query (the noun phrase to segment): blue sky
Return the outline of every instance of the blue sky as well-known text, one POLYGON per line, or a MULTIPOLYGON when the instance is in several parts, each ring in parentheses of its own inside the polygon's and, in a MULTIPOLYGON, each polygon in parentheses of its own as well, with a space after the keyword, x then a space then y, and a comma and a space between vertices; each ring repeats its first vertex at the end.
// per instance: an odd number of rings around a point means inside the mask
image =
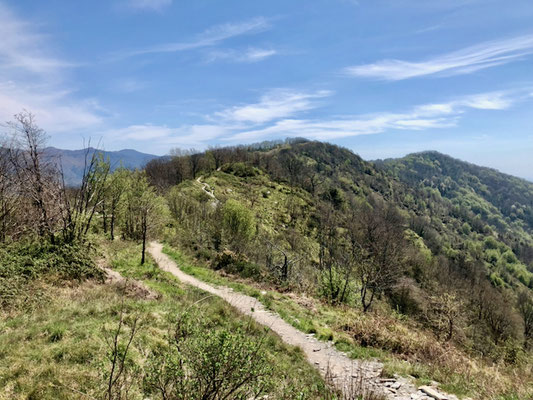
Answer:
POLYGON ((128 148, 161 155, 175 147, 204 149, 208 146, 241 144, 296 136, 333 142, 349 148, 366 159, 398 157, 414 151, 437 150, 459 158, 533 180, 533 3, 529 0, 498 1, 492 0, 297 0, 287 1, 153 0, 59 1, 0 0, 0 121, 6 121, 24 108, 32 111, 56 148, 80 148, 89 139, 109 150, 128 148))

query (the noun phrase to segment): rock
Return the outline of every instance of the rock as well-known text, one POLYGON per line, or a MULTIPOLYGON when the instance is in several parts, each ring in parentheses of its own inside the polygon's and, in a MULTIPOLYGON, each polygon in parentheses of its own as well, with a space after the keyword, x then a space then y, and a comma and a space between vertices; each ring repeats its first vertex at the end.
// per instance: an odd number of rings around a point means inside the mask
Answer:
POLYGON ((391 387, 395 389, 399 389, 402 385, 402 383, 398 382, 394 382, 396 383, 393 383, 391 387))
POLYGON ((448 397, 443 395, 433 388, 428 386, 422 386, 418 389, 430 397, 436 400, 448 400, 448 397))

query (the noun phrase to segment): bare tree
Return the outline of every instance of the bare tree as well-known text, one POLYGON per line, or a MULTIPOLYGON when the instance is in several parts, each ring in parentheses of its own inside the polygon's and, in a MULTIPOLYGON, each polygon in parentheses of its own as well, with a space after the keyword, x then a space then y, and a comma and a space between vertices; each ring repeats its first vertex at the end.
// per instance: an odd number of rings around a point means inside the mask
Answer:
POLYGON ((287 250, 282 247, 277 245, 271 241, 268 241, 268 244, 271 250, 267 261, 270 268, 275 270, 279 277, 282 282, 286 282, 288 280, 290 271, 293 265, 297 263, 301 258, 291 253, 287 250), (281 259, 280 262, 275 262, 276 256, 275 252, 279 254, 281 259))
POLYGON ((15 214, 16 209, 19 202, 19 192, 15 183, 13 169, 9 159, 9 149, 3 141, 0 141, 0 242, 4 242, 9 234, 13 234, 13 231, 16 225, 15 214))
POLYGON ((358 263, 357 273, 361 284, 360 292, 361 300, 364 312, 368 311, 375 297, 386 290, 392 288, 402 274, 403 266, 403 254, 407 244, 404 238, 403 220, 393 205, 386 205, 380 199, 371 199, 371 207, 363 207, 358 210, 357 223, 354 228, 359 231, 354 233, 354 241, 358 242, 361 249, 361 257, 358 263))
POLYGON ((87 234, 96 211, 101 205, 104 200, 106 185, 106 181, 109 173, 110 167, 109 161, 105 161, 102 154, 87 147, 85 154, 85 162, 81 184, 79 187, 69 191, 64 187, 63 194, 63 202, 65 206, 63 212, 63 234, 65 241, 70 242, 77 240, 82 240, 87 234))
POLYGON ((45 157, 43 152, 47 137, 46 133, 36 125, 34 114, 24 111, 15 116, 15 121, 9 124, 13 132, 12 141, 9 152, 14 173, 22 195, 27 198, 36 214, 36 231, 40 237, 48 236, 54 243, 54 226, 60 214, 60 208, 61 186, 57 166, 57 162, 50 157, 45 157))
POLYGON ((124 313, 124 302, 122 302, 119 315, 119 320, 116 329, 108 332, 104 327, 103 331, 106 342, 109 349, 108 357, 109 365, 109 371, 105 372, 106 383, 105 400, 119 400, 128 398, 128 393, 133 382, 128 369, 127 358, 133 341, 138 329, 138 317, 134 317, 131 322, 128 322, 124 313), (130 332, 125 332, 128 327, 130 332))
POLYGON ((524 342, 526 349, 528 346, 529 340, 533 339, 533 296, 530 291, 526 289, 522 289, 518 295, 517 304, 517 308, 522 318, 524 327, 524 342))

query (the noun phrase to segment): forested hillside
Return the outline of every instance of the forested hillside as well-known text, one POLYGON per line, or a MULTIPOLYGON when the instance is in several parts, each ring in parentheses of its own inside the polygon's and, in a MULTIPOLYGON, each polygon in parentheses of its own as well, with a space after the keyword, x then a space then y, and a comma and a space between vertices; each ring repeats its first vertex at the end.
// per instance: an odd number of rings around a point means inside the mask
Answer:
POLYGON ((533 184, 492 170, 468 164, 437 153, 414 154, 402 159, 375 163, 367 162, 348 150, 324 143, 296 140, 285 143, 265 143, 247 147, 217 148, 191 156, 151 161, 146 168, 149 179, 167 198, 178 232, 168 240, 176 246, 190 249, 192 255, 217 269, 273 284, 280 290, 306 293, 337 307, 355 307, 364 313, 383 316, 398 313, 408 318, 405 325, 434 339, 426 339, 439 349, 427 352, 428 342, 422 340, 411 348, 398 337, 398 327, 370 332, 339 323, 338 332, 350 332, 351 339, 360 346, 387 350, 414 363, 432 364, 441 380, 445 370, 461 369, 457 364, 447 362, 446 357, 478 363, 463 373, 470 374, 486 365, 498 366, 498 377, 484 378, 496 382, 514 380, 511 366, 531 362, 530 344, 532 333, 533 244, 531 219, 533 184))
MULTIPOLYGON (((199 153, 173 151, 174 156, 151 160, 143 171, 120 168, 112 172, 109 160, 101 153, 87 151, 80 186, 67 186, 56 161, 44 154, 46 134, 36 126, 30 113, 17 115, 14 134, 0 152, 0 346, 0 398, 97 399, 159 398, 164 399, 229 398, 338 399, 343 397, 307 362, 302 353, 203 291, 192 289, 158 267, 146 250, 149 240, 164 241, 164 251, 188 273, 213 284, 221 284, 253 297, 294 327, 358 360, 378 359, 384 364, 381 385, 390 396, 395 390, 382 382, 402 376, 418 386, 432 384, 461 398, 492 399, 530 399, 533 394, 533 289, 532 183, 434 153, 415 154, 399 160, 368 163, 349 150, 325 143, 301 140, 212 149, 199 153)), ((382 398, 362 391, 345 398, 382 398)))
POLYGON ((65 183, 58 162, 46 152, 46 135, 35 123, 32 113, 20 113, 11 126, 11 136, 1 141, 0 162, 0 399, 81 399, 115 400, 140 399, 241 399, 258 398, 266 395, 281 399, 337 399, 338 394, 305 359, 300 349, 285 344, 267 329, 244 317, 223 301, 186 285, 172 275, 161 270, 146 251, 146 238, 162 238, 162 230, 173 226, 166 199, 150 186, 144 171, 119 168, 112 173, 110 163, 101 152, 85 151, 81 184, 73 187, 65 183))

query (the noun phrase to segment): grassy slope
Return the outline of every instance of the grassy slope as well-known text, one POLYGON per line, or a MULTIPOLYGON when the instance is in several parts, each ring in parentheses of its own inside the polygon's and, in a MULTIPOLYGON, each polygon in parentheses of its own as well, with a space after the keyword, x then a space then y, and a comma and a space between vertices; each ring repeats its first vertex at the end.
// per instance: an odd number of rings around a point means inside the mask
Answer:
MULTIPOLYGON (((124 297, 117 286, 87 282, 77 285, 61 287, 50 286, 45 288, 49 296, 33 309, 15 311, 9 315, 5 314, 0 315, 0 392, 0 399, 87 399, 79 391, 98 398, 102 388, 102 372, 108 366, 104 361, 107 349, 103 327, 110 329, 116 327, 119 311, 123 301, 127 316, 139 315, 143 324, 134 342, 132 358, 137 364, 142 364, 142 351, 165 340, 169 324, 168 319, 205 297, 204 293, 181 285, 175 278, 157 269, 150 259, 142 268, 139 264, 139 246, 121 242, 103 244, 114 268, 126 276, 141 279, 151 288, 162 295, 158 300, 146 300, 134 297, 124 297)), ((327 392, 324 383, 313 368, 307 364, 301 352, 297 349, 286 346, 274 335, 266 333, 264 350, 273 367, 273 379, 275 386, 274 398, 288 398, 314 399, 323 398, 327 392)), ((265 335, 264 329, 237 315, 235 311, 221 300, 210 297, 193 307, 213 329, 224 328, 230 330, 240 328, 247 329, 250 336, 259 339, 265 335)), ((139 385, 135 385, 131 398, 144 398, 139 385)))

